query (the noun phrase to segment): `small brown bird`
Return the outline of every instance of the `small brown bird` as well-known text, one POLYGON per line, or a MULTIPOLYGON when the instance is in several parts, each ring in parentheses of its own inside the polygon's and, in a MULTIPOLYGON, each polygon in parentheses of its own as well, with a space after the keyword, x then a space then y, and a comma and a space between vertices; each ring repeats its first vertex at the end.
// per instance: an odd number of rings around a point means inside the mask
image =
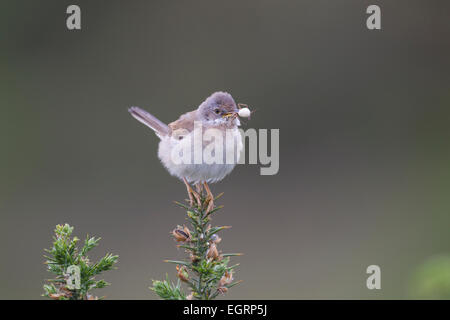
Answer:
POLYGON ((207 183, 220 181, 232 171, 238 161, 243 147, 241 135, 238 129, 240 122, 238 118, 240 112, 244 117, 247 113, 247 108, 240 108, 229 93, 223 92, 215 92, 210 96, 195 110, 181 115, 179 119, 167 125, 146 111, 138 107, 131 107, 129 111, 133 117, 153 130, 160 139, 158 154, 159 158, 169 173, 183 180, 187 188, 192 203, 191 192, 193 191, 189 183, 195 183, 198 191, 204 186, 211 204, 213 197, 207 183), (189 161, 180 162, 176 160, 177 150, 192 151, 196 142, 200 144, 203 158, 201 162, 195 161, 195 152, 187 158, 189 161), (206 143, 206 133, 210 129, 214 129, 214 143, 206 143), (212 163, 205 161, 205 153, 212 155, 217 160, 212 163), (196 129, 199 124, 205 134, 199 135, 195 134, 196 129), (220 139, 224 143, 215 143, 220 139), (229 161, 231 157, 233 161, 229 161))

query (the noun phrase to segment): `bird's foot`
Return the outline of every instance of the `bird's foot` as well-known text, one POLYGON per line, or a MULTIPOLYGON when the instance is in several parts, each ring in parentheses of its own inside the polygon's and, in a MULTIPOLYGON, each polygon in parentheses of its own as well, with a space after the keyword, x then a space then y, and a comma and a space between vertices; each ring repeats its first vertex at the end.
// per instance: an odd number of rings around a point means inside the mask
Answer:
POLYGON ((202 183, 198 182, 195 185, 196 189, 196 192, 200 195, 202 195, 203 191, 203 187, 202 183))

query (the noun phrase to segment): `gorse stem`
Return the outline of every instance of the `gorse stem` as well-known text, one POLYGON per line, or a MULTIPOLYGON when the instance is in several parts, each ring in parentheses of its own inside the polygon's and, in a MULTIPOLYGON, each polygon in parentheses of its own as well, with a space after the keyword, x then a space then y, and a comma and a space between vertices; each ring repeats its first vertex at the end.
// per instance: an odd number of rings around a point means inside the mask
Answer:
POLYGON ((171 233, 175 240, 180 243, 177 246, 184 249, 189 256, 186 260, 179 261, 171 260, 165 260, 166 262, 176 264, 177 276, 179 280, 177 285, 171 284, 168 279, 161 281, 153 280, 153 285, 150 289, 154 291, 163 299, 169 300, 176 299, 196 299, 209 300, 227 292, 227 290, 240 282, 232 282, 234 269, 239 265, 228 266, 229 261, 231 256, 239 256, 239 253, 233 253, 223 254, 217 249, 217 245, 221 242, 221 238, 217 234, 219 231, 230 228, 230 226, 212 227, 210 223, 212 215, 223 207, 221 206, 213 208, 213 200, 217 200, 222 194, 213 199, 200 189, 198 192, 191 190, 189 206, 176 202, 175 203, 186 210, 186 218, 189 223, 189 228, 185 225, 176 227, 171 233), (187 296, 181 292, 179 281, 184 282, 192 292, 187 296), (198 201, 191 201, 195 199, 198 201))

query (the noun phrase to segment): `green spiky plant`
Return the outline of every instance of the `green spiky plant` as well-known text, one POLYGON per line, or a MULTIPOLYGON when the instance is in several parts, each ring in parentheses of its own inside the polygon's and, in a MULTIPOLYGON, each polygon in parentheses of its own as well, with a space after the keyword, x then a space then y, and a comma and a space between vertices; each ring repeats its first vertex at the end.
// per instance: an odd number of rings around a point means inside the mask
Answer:
POLYGON ((99 244, 100 238, 91 237, 87 236, 81 249, 77 246, 79 241, 77 237, 70 238, 74 228, 67 224, 56 226, 53 244, 51 249, 45 249, 46 255, 43 255, 46 259, 45 263, 48 267, 48 271, 56 275, 54 279, 47 280, 48 284, 44 284, 44 292, 43 296, 58 300, 95 300, 99 298, 91 294, 91 290, 103 288, 110 284, 103 280, 96 280, 95 277, 105 271, 113 269, 118 260, 118 255, 107 254, 101 259, 95 263, 90 262, 87 253, 99 244))
MULTIPOLYGON (((222 253, 218 251, 217 246, 221 239, 217 233, 222 230, 230 228, 229 226, 213 227, 210 225, 211 215, 215 213, 223 207, 221 206, 214 208, 211 193, 209 197, 200 187, 195 191, 188 187, 188 191, 190 200, 188 206, 178 202, 175 203, 186 210, 186 219, 190 226, 178 226, 171 233, 175 240, 180 243, 177 246, 184 249, 189 257, 182 261, 170 260, 165 261, 176 265, 177 277, 177 284, 171 283, 167 274, 164 281, 154 280, 151 289, 161 298, 167 300, 178 300, 193 299, 210 300, 215 298, 220 294, 226 293, 229 289, 242 281, 233 282, 233 273, 238 264, 229 266, 230 257, 242 255, 239 253, 222 253), (183 292, 182 283, 186 284, 191 293, 187 295, 183 292)), ((214 201, 221 197, 221 193, 214 201)))

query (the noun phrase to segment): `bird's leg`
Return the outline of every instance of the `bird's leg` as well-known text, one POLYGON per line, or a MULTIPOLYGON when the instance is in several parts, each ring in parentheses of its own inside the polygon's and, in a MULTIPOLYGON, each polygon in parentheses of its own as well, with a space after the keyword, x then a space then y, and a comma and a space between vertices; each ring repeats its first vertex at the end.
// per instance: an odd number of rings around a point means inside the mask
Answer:
POLYGON ((189 198, 191 208, 192 207, 194 206, 194 197, 197 202, 198 206, 201 206, 201 202, 199 194, 195 191, 192 188, 185 178, 183 176, 183 180, 186 186, 189 198))
POLYGON ((209 213, 214 207, 214 197, 208 185, 205 180, 204 185, 206 192, 207 196, 207 200, 208 204, 206 212, 209 213))
POLYGON ((203 190, 203 186, 201 182, 197 182, 195 185, 197 193, 200 195, 202 194, 203 190))

